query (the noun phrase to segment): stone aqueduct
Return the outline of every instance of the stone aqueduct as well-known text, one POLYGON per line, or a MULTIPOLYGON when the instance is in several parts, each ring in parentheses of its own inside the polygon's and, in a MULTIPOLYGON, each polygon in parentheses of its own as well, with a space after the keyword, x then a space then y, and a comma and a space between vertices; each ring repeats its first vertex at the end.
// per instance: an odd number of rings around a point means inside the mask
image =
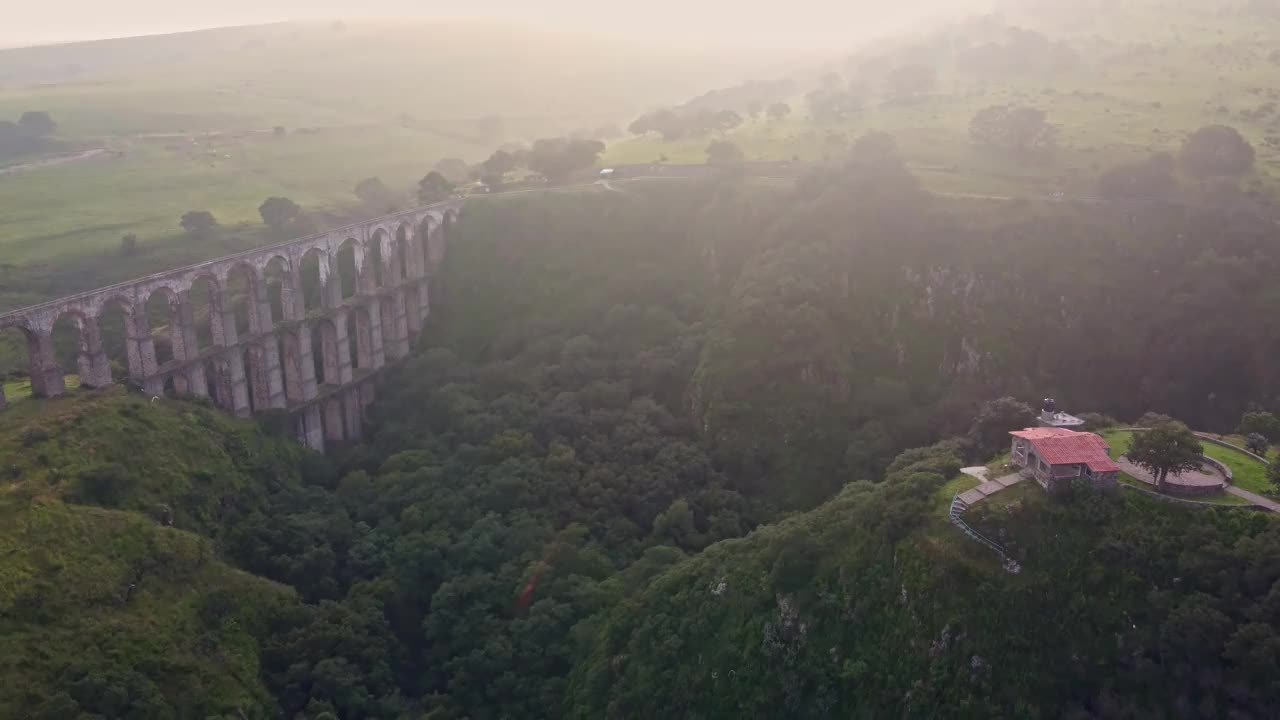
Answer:
MULTIPOLYGON (((273 408, 288 411, 298 440, 320 451, 326 442, 360 438, 365 407, 373 400, 373 377, 383 367, 408 355, 410 340, 419 333, 430 309, 429 283, 446 250, 449 229, 463 206, 459 199, 364 222, 74 295, 0 315, 0 329, 17 328, 26 337, 33 396, 52 397, 65 393, 64 373, 54 353, 53 328, 60 319, 69 316, 80 334, 76 366, 83 386, 100 387, 112 384, 110 362, 102 341, 101 318, 116 307, 123 314, 129 378, 148 393, 208 397, 218 406, 243 417, 273 408), (172 359, 159 364, 147 306, 156 293, 166 299, 172 359), (191 292, 198 283, 207 283, 210 347, 199 348, 191 292), (354 293, 344 298, 338 256, 349 247, 355 259, 354 293), (238 332, 232 281, 244 282, 249 332, 238 332), (318 298, 308 298, 303 290, 303 268, 318 264, 318 298), (279 297, 274 303, 268 291, 268 275, 279 278, 279 297)), ((6 403, 0 387, 0 409, 6 403)))

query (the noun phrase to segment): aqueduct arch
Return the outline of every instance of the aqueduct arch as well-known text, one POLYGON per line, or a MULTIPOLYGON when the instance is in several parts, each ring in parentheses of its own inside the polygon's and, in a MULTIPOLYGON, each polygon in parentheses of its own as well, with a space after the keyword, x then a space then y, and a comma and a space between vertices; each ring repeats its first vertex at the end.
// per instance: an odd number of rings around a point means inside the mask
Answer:
MULTIPOLYGON (((126 368, 130 381, 152 395, 172 394, 208 398, 222 409, 244 416, 274 408, 290 412, 298 439, 319 450, 329 442, 360 437, 364 408, 373 398, 372 379, 388 362, 403 358, 428 315, 431 275, 443 256, 448 230, 462 209, 462 200, 452 200, 74 295, 0 315, 0 330, 16 329, 25 338, 33 395, 50 398, 66 392, 64 374, 54 344, 54 325, 76 330, 73 367, 87 388, 112 384, 111 355, 126 368), (350 249, 352 293, 344 297, 338 256, 350 249), (161 362, 157 362, 157 338, 161 339, 161 362)), ((6 403, 0 388, 0 409, 6 403)))

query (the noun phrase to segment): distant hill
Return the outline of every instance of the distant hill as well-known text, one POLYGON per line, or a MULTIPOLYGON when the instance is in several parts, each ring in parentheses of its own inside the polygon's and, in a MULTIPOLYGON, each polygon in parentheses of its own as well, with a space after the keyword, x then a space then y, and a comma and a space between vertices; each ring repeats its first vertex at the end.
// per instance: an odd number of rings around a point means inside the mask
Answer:
MULTIPOLYGON (((877 130, 892 134, 917 172, 936 190, 999 195, 1093 194, 1100 175, 1118 164, 1142 160, 1158 153, 1178 154, 1187 135, 1205 125, 1221 124, 1236 128, 1257 152, 1253 171, 1237 178, 1246 189, 1280 189, 1280 14, 1275 3, 1258 0, 1210 0, 1206 2, 1139 0, 1075 3, 1011 0, 998 12, 943 22, 860 48, 846 57, 793 74, 794 88, 785 99, 791 113, 772 120, 763 112, 726 131, 714 128, 674 138, 651 133, 612 144, 605 160, 610 163, 649 162, 662 158, 674 163, 703 162, 711 139, 727 139, 739 145, 748 160, 839 158, 857 136, 877 130), (1018 154, 981 148, 971 135, 971 123, 978 113, 993 106, 1024 107, 1043 112, 1045 122, 1054 129, 1056 152, 1018 154)), ((733 109, 740 112, 753 85, 698 97, 699 110, 733 109)), ((769 86, 758 84, 757 107, 777 101, 769 86)))
POLYGON ((493 22, 450 22, 397 24, 291 23, 225 28, 184 33, 0 50, 0 117, 36 107, 54 111, 68 134, 95 134, 263 128, 282 123, 288 126, 402 122, 475 134, 474 118, 497 115, 505 121, 486 141, 568 131, 623 119, 654 103, 674 100, 719 85, 774 71, 799 58, 776 52, 711 50, 628 43, 609 37, 548 31, 493 22))

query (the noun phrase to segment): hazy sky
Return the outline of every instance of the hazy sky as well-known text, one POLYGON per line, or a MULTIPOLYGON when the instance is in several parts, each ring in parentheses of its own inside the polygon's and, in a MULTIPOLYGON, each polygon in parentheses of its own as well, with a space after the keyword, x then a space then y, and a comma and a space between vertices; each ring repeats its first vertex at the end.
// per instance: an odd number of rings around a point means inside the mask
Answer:
POLYGON ((536 21, 545 25, 613 33, 639 33, 653 40, 702 40, 714 43, 776 47, 843 48, 859 37, 964 4, 973 5, 974 0, 736 0, 430 0, 219 0, 199 3, 168 0, 63 0, 39 2, 16 0, 4 12, 0 30, 0 45, 9 46, 164 32, 295 19, 355 19, 363 17, 485 17, 536 21))

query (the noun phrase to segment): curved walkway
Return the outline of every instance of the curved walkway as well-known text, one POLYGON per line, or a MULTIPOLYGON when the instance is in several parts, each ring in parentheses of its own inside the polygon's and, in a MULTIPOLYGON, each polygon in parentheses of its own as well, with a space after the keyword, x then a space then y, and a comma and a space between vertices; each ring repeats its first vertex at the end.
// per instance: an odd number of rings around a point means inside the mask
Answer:
MULTIPOLYGON (((1223 475, 1211 469, 1207 470, 1202 469, 1198 471, 1187 471, 1176 474, 1170 474, 1166 479, 1166 484, 1172 484, 1189 488, 1224 488, 1228 486, 1227 480, 1223 475)), ((1132 462, 1126 456, 1122 456, 1115 461, 1125 473, 1146 484, 1156 486, 1155 475, 1148 470, 1132 462)))
POLYGON ((984 481, 977 487, 969 490, 959 495, 959 499, 964 502, 966 506, 971 506, 996 493, 1026 480, 1027 478, 1017 473, 1010 474, 993 480, 987 480, 988 472, 986 468, 980 467, 963 468, 961 472, 984 481))
POLYGON ((1226 492, 1249 501, 1272 512, 1280 513, 1280 504, 1265 497, 1233 485, 1226 486, 1226 492))

